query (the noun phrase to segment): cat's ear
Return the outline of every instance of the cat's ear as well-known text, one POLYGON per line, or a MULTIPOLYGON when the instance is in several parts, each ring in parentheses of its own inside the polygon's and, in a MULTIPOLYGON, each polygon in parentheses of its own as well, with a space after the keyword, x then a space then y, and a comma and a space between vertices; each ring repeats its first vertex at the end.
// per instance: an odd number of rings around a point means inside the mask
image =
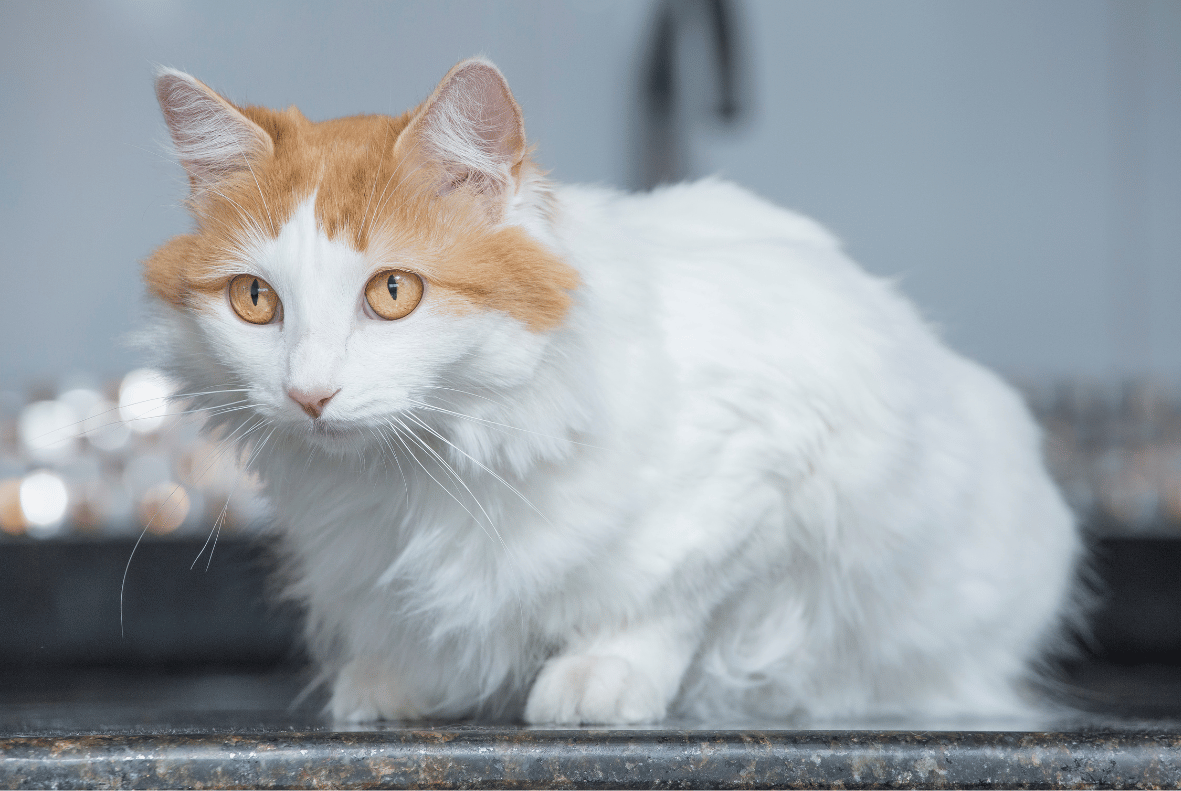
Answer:
POLYGON ((501 213, 508 200, 517 189, 521 166, 526 154, 526 142, 522 113, 501 73, 492 63, 478 57, 460 63, 447 74, 427 101, 423 103, 397 141, 396 150, 410 160, 418 160, 432 170, 438 188, 443 194, 462 187, 488 201, 495 214, 501 213))
POLYGON ((237 172, 251 168, 251 163, 273 154, 273 141, 266 131, 206 85, 188 74, 172 69, 162 67, 157 72, 155 87, 158 100, 181 163, 188 173, 194 192, 237 172))

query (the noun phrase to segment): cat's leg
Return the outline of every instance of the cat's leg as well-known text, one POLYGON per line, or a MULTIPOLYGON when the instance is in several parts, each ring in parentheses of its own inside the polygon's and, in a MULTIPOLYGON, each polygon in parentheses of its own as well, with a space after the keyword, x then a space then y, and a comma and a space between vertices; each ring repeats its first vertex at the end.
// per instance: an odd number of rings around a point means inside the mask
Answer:
POLYGON ((698 631, 682 619, 658 618, 572 644, 546 662, 533 685, 526 704, 525 718, 529 723, 586 724, 631 724, 657 721, 664 717, 696 649, 698 631))
POLYGON ((413 701, 411 692, 402 676, 388 667, 386 663, 370 658, 358 658, 347 663, 337 675, 333 685, 329 708, 334 720, 344 722, 370 722, 380 720, 403 720, 420 719, 423 715, 413 701))

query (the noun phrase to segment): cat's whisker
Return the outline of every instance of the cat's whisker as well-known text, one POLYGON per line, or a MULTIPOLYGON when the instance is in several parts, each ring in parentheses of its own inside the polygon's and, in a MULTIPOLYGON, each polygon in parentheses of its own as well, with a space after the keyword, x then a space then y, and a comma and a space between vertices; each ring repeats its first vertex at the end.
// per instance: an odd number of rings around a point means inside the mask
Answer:
MULTIPOLYGON (((91 414, 84 419, 60 426, 51 430, 30 438, 31 442, 38 442, 60 432, 69 431, 70 433, 59 441, 64 442, 75 436, 86 436, 89 431, 76 432, 72 430, 86 423, 123 410, 158 402, 161 398, 153 398, 140 401, 117 405, 105 410, 91 414)), ((148 414, 131 417, 122 418, 120 422, 129 423, 138 420, 155 419, 161 415, 148 414)), ((194 413, 202 409, 167 413, 168 416, 176 416, 194 413)), ((99 431, 108 426, 98 426, 94 431, 99 431)), ((240 401, 231 403, 237 404, 246 402, 240 401)), ((211 409, 216 407, 208 407, 203 409, 211 409)))
POLYGON ((222 394, 226 393, 243 392, 249 392, 249 388, 227 388, 221 389, 202 391, 187 393, 174 393, 167 396, 168 399, 182 399, 193 398, 201 396, 222 394))
MULTIPOLYGON (((187 171, 188 177, 199 182, 201 189, 215 194, 238 208, 240 214, 258 233, 263 230, 245 210, 242 206, 215 187, 216 182, 202 177, 195 171, 187 171)), ((176 161, 174 156, 162 154, 157 151, 130 143, 126 144, 157 157, 172 164, 176 161)))
MULTIPOLYGON (((129 555, 122 578, 119 601, 120 617, 120 624, 121 636, 124 636, 124 598, 127 578, 132 561, 137 550, 142 541, 160 513, 158 508, 141 531, 129 555)), ((178 483, 166 499, 165 503, 175 495, 182 487, 178 483)), ((178 500, 170 514, 174 512, 180 501, 178 500)), ((209 470, 208 464, 205 469, 201 474, 202 476, 209 470)), ((242 424, 243 426, 248 424, 248 421, 242 424)), ((213 464, 212 459, 209 464, 213 464)), ((203 546, 202 552, 205 550, 203 546)), ((227 437, 227 442, 230 440, 227 437)), ((201 557, 199 553, 198 558, 201 557)), ((228 497, 227 504, 228 506, 228 497)))
POLYGON ((419 389, 433 391, 422 395, 422 398, 431 398, 440 402, 446 408, 461 410, 461 405, 468 402, 459 396, 466 396, 484 401, 499 409, 507 411, 511 408, 509 404, 503 401, 496 400, 490 397, 456 388, 440 386, 422 385, 419 389), (461 395, 447 395, 446 393, 456 393, 461 395), (446 391, 444 393, 434 391, 446 391))
POLYGON ((433 448, 409 426, 396 416, 391 418, 398 423, 407 435, 413 439, 437 461, 468 493, 484 516, 489 525, 496 534, 497 538, 503 546, 504 541, 490 516, 474 493, 454 468, 446 459, 433 448))
POLYGON ((390 450, 398 469, 404 485, 404 493, 408 500, 410 496, 408 481, 402 467, 396 450, 389 443, 387 438, 386 443, 390 450))
POLYGON ((383 126, 383 136, 381 146, 381 153, 375 173, 374 179, 369 198, 362 214, 363 219, 360 227, 358 228, 357 235, 359 241, 364 231, 365 226, 369 219, 369 211, 376 189, 376 185, 380 176, 381 167, 384 162, 384 157, 386 149, 385 143, 388 138, 391 123, 389 119, 385 119, 383 126))
POLYGON ((393 179, 403 167, 404 162, 398 165, 383 189, 382 197, 379 201, 379 204, 374 211, 374 217, 379 216, 387 203, 398 191, 406 181, 423 167, 423 163, 421 162, 408 172, 404 174, 392 191, 390 191, 387 198, 386 194, 390 183, 393 179))
MULTIPOLYGON (((220 521, 215 525, 216 530, 207 560, 205 571, 208 572, 211 565, 212 559, 220 534, 221 529, 224 524, 228 509, 229 504, 239 485, 242 479, 241 474, 229 494, 223 507, 220 521)), ((272 428, 262 442, 248 460, 244 466, 243 473, 248 471, 255 458, 260 455, 263 450, 276 429, 272 428)))
POLYGON ((420 418, 410 413, 406 413, 406 417, 414 421, 440 440, 461 454, 486 472, 515 495, 548 524, 552 524, 549 518, 516 488, 495 471, 450 441, 420 418))
MULTIPOLYGON (((220 442, 217 452, 208 462, 200 476, 204 476, 216 461, 221 459, 227 451, 235 447, 240 442, 255 431, 269 424, 270 421, 261 420, 235 440, 234 435, 244 427, 251 424, 248 419, 242 423, 229 435, 220 442)), ((239 479, 235 483, 231 492, 227 497, 222 509, 214 524, 214 529, 218 528, 221 520, 226 516, 230 499, 238 484, 239 479)), ((194 568, 196 563, 205 551, 213 534, 212 529, 210 535, 190 566, 190 571, 194 568)))
POLYGON ((400 162, 390 175, 383 187, 383 191, 378 198, 378 202, 372 215, 375 219, 379 215, 385 204, 385 197, 389 187, 394 178, 398 175, 402 167, 400 162))
MULTIPOLYGON (((241 411, 257 409, 259 404, 248 404, 210 408, 208 417, 219 417, 241 411)), ((195 409, 194 413, 198 412, 195 409)))
MULTIPOLYGON (((159 512, 157 511, 141 531, 129 555, 122 577, 119 600, 120 620, 120 628, 121 638, 125 637, 124 622, 124 598, 127 579, 131 563, 138 548, 154 521, 159 512)), ((169 496, 170 498, 180 487, 178 485, 169 496)))
MULTIPOLYGON (((459 504, 462 509, 478 524, 484 529, 476 516, 443 484, 434 476, 413 451, 406 441, 402 431, 391 423, 387 423, 388 427, 392 430, 394 438, 412 460, 449 496, 459 504)), ((492 535, 488 535, 490 540, 492 535)))
MULTIPOLYGON (((420 390, 443 391, 456 393, 485 401, 490 404, 501 409, 508 410, 512 406, 503 399, 508 395, 497 391, 496 393, 500 398, 494 398, 488 395, 449 385, 455 385, 447 376, 440 376, 440 381, 448 382, 448 385, 420 385, 420 390)), ((426 395, 442 401, 450 406, 454 406, 453 401, 458 400, 454 397, 450 398, 433 392, 426 395)), ((492 391, 494 388, 485 388, 492 391)))
POLYGON ((278 232, 268 206, 260 184, 248 157, 242 152, 242 159, 246 164, 252 176, 268 217, 268 220, 271 226, 272 232, 275 236, 278 236, 278 232))
POLYGON ((374 429, 374 433, 386 447, 388 449, 396 464, 404 484, 404 491, 407 497, 409 497, 409 489, 407 480, 403 471, 396 451, 390 443, 388 438, 378 427, 374 429))
MULTIPOLYGON (((424 402, 413 404, 417 408, 429 412, 438 412, 442 414, 447 414, 446 410, 435 405, 429 405, 424 402)), ((503 427, 498 425, 485 423, 490 429, 498 434, 505 436, 513 436, 508 427, 503 427)), ((475 422, 483 422, 483 419, 470 415, 464 417, 475 422)))
MULTIPOLYGON (((438 402, 437 405, 447 409, 460 410, 466 404, 457 397, 442 395, 431 393, 422 397, 425 398, 431 398, 438 402)), ((489 428, 502 435, 511 436, 512 433, 499 427, 490 426, 489 428)))
MULTIPOLYGON (((504 552, 505 558, 513 569, 519 573, 516 561, 511 550, 493 521, 478 499, 459 474, 445 459, 420 437, 395 417, 394 419, 405 428, 408 434, 413 438, 437 460, 467 491, 486 518, 504 552)), ((516 596, 522 629, 524 625, 524 608, 520 590, 516 589, 516 596)))
MULTIPOLYGON (((242 472, 236 480, 228 495, 221 511, 207 540, 190 566, 191 570, 209 545, 211 537, 213 544, 210 550, 205 571, 208 572, 220 533, 221 528, 228 514, 228 507, 241 482, 243 475, 249 470, 249 466, 261 451, 274 433, 275 429, 272 429, 263 440, 253 451, 243 467, 242 472)), ((263 421, 239 438, 239 442, 249 434, 256 430, 271 424, 271 421, 263 421)))
MULTIPOLYGON (((391 427, 399 438, 403 446, 414 459, 422 470, 469 515, 491 540, 498 541, 507 552, 507 546, 485 511, 485 517, 489 519, 489 523, 495 533, 495 539, 485 526, 459 498, 432 474, 427 466, 417 456, 406 442, 407 437, 414 439, 419 446, 429 451, 433 450, 425 442, 407 427, 403 425, 401 431, 391 423, 391 427)), ((473 493, 473 498, 478 506, 483 510, 473 493)), ((466 488, 461 478, 458 482, 466 488)), ((451 475, 455 475, 453 469, 451 475)), ((441 459, 442 464, 446 465, 441 459)))
MULTIPOLYGON (((390 427, 403 446, 428 476, 446 492, 480 527, 491 541, 492 537, 471 511, 445 486, 438 480, 416 456, 405 441, 405 435, 415 439, 420 446, 434 454, 435 458, 445 467, 468 492, 484 514, 505 554, 505 558, 513 569, 519 573, 517 562, 511 550, 479 501, 458 475, 456 471, 420 437, 403 424, 403 432, 391 423, 390 427)), ((521 591, 515 588, 515 596, 517 601, 520 623, 523 631, 525 624, 524 606, 521 591)), ((400 425, 401 421, 394 418, 400 425)), ((385 579, 383 575, 379 582, 385 579)))
MULTIPOLYGON (((255 408, 261 405, 248 399, 243 399, 235 401, 201 407, 196 407, 189 409, 176 412, 168 412, 169 417, 190 415, 203 413, 220 414, 221 410, 232 411, 237 411, 242 409, 255 408)), ((144 419, 154 417, 151 415, 139 416, 128 419, 133 420, 144 419)))
POLYGON ((237 447, 237 443, 261 426, 267 425, 269 421, 262 420, 235 440, 235 435, 250 423, 252 418, 247 418, 227 436, 219 440, 214 452, 210 457, 203 468, 195 477, 196 482, 202 480, 212 467, 223 459, 225 455, 237 447))
MULTIPOLYGON (((226 137, 234 141, 234 144, 238 150, 238 155, 242 160, 251 174, 268 217, 273 234, 277 236, 278 232, 276 227, 264 194, 257 176, 242 144, 241 141, 231 128, 227 133, 226 137)), ((225 117, 219 115, 213 117, 217 120, 224 126, 229 126, 229 123, 225 117)))
POLYGON ((489 397, 458 388, 433 385, 421 385, 421 389, 438 390, 445 390, 459 393, 483 400, 487 401, 492 404, 499 407, 503 407, 506 405, 503 402, 497 401, 489 397))
MULTIPOLYGON (((197 170, 189 170, 186 175, 198 182, 201 190, 215 194, 238 209, 239 215, 248 225, 253 232, 260 238, 266 235, 264 230, 253 217, 247 212, 243 206, 216 187, 217 182, 204 178, 197 170)), ((255 182, 262 197, 262 191, 255 176, 255 182)), ((171 162, 175 160, 171 157, 161 157, 171 162)), ((265 196, 263 198, 264 208, 266 208, 265 196)), ((273 218, 271 219, 272 230, 274 228, 273 218)), ((267 208, 268 219, 270 217, 269 208, 267 208)), ((248 159, 247 166, 251 167, 248 159)), ((251 174, 254 175, 252 167, 251 174)))
POLYGON ((237 208, 240 216, 244 219, 251 229, 260 237, 266 236, 264 230, 246 210, 243 206, 216 187, 214 182, 198 177, 202 191, 211 192, 237 208))
MULTIPOLYGON (((388 464, 385 459, 384 454, 379 452, 377 455, 382 464, 383 470, 388 470, 388 464)), ((380 441, 380 437, 376 431, 370 428, 369 434, 376 440, 380 441)))
MULTIPOLYGON (((85 419, 55 430, 71 429, 95 419, 131 408, 164 401, 172 402, 192 398, 250 391, 246 388, 220 388, 190 393, 172 393, 162 397, 145 399, 135 402, 119 404, 107 410, 89 416, 85 419)), ((126 585, 130 567, 139 546, 163 510, 163 504, 153 514, 137 537, 127 560, 121 580, 119 599, 120 635, 125 636, 125 614, 124 610, 126 585)), ((197 408, 169 414, 175 416, 207 412, 216 416, 257 406, 249 403, 249 398, 223 404, 197 408)), ((205 186, 239 209, 244 216, 249 217, 239 204, 210 185, 205 186)), ((157 415, 143 415, 121 419, 126 423, 158 417, 157 415)), ((165 504, 183 490, 178 483, 165 500, 165 504)), ((170 516, 179 507, 181 500, 177 498, 168 514, 170 516)), ((201 477, 207 473, 213 459, 202 473, 201 477)), ((55 432, 49 432, 41 437, 45 437, 55 432)))
POLYGON ((503 428, 531 434, 542 437, 598 450, 603 448, 587 443, 580 442, 570 439, 546 434, 462 413, 446 409, 420 401, 407 398, 408 402, 427 410, 439 412, 453 416, 503 428))
MULTIPOLYGON (((199 182, 201 187, 218 195, 224 199, 238 207, 244 217, 248 217, 242 207, 214 188, 215 182, 202 177, 196 171, 186 171, 186 176, 199 182)), ((171 164, 175 164, 176 160, 174 156, 161 153, 157 150, 127 142, 125 144, 156 157, 171 164)))
POLYGON ((318 448, 314 443, 310 448, 310 449, 305 458, 304 474, 308 473, 310 470, 312 460, 318 448))

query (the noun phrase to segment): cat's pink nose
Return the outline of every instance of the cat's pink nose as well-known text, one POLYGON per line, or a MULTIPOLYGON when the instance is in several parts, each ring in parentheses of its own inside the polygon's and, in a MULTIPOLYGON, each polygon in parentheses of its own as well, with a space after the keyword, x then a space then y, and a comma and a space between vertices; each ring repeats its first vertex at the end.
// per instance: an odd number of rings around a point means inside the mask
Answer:
POLYGON ((321 389, 306 391, 290 388, 288 392, 289 397, 297 403, 309 417, 315 419, 320 417, 328 403, 340 390, 336 390, 331 392, 321 389))

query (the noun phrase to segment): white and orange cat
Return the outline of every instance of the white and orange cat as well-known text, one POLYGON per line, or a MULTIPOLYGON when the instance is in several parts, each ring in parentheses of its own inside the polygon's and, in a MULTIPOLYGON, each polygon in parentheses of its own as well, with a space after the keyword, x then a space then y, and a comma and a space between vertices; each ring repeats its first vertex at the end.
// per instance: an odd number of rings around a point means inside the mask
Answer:
POLYGON ((1018 396, 994 375, 946 349, 894 287, 861 271, 822 227, 722 181, 708 180, 637 195, 550 183, 530 158, 520 109, 495 66, 476 58, 458 64, 421 105, 396 118, 376 114, 312 123, 298 111, 235 106, 189 75, 166 69, 157 74, 157 95, 190 186, 194 231, 170 240, 146 261, 146 281, 158 309, 151 335, 170 374, 210 412, 213 429, 243 445, 261 479, 294 572, 290 590, 307 608, 307 638, 331 685, 331 714, 341 720, 480 717, 543 723, 642 723, 667 717, 748 718, 1007 714, 1025 709, 1022 687, 1041 653, 1056 646, 1080 545, 1072 518, 1043 467, 1038 431, 1018 396))

